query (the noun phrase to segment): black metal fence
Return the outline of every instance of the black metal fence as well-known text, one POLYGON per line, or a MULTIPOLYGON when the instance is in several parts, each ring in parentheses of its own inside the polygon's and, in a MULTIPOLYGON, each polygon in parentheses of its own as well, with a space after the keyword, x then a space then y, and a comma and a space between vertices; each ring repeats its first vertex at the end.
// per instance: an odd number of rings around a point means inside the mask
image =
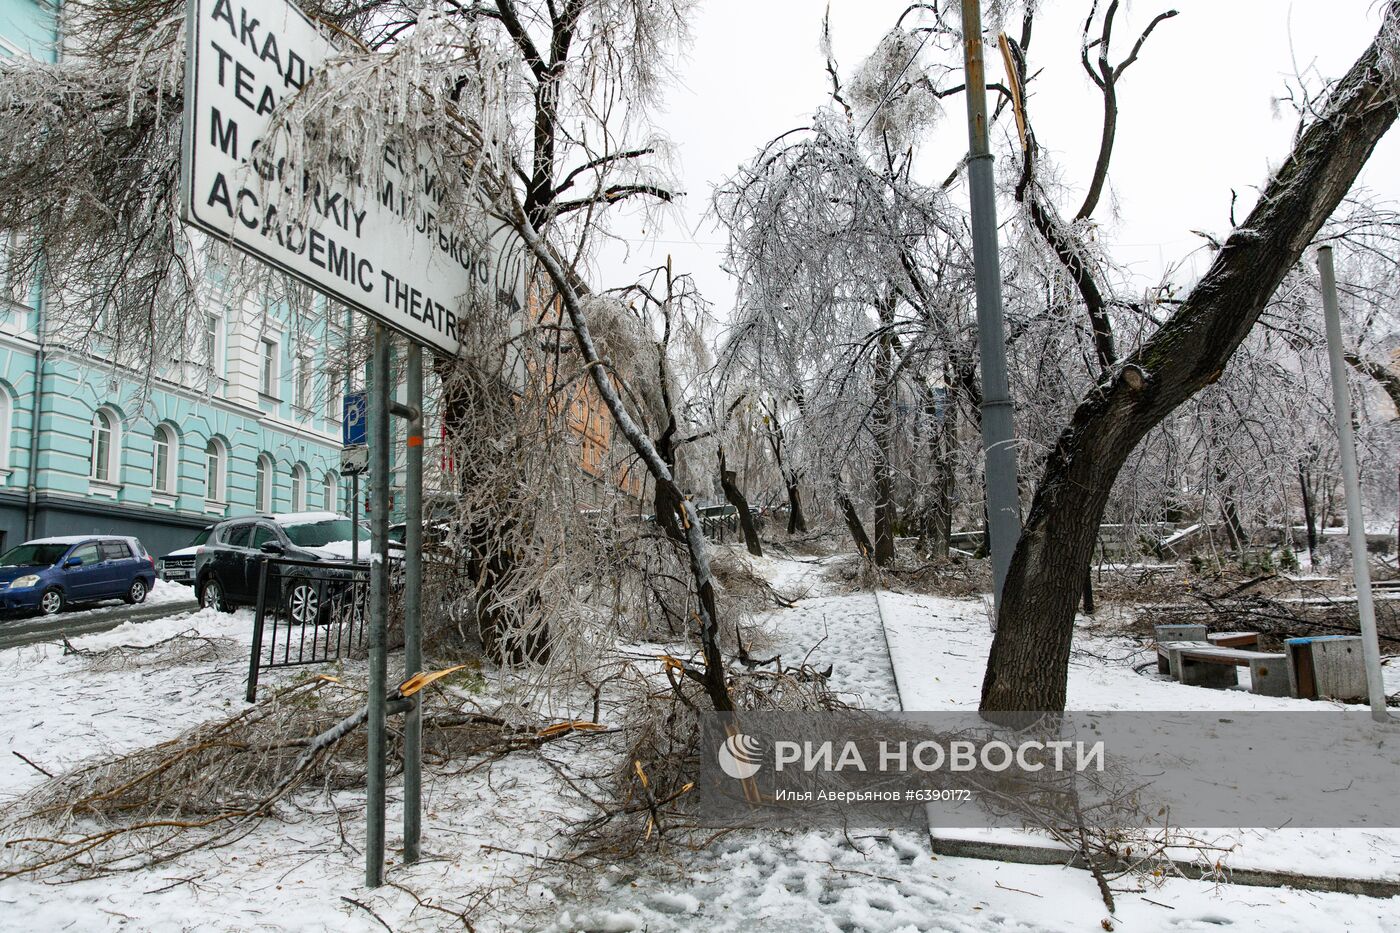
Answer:
MULTIPOLYGON (((733 505, 700 507, 698 511, 702 530, 706 537, 723 544, 729 536, 742 541, 741 528, 738 511, 733 505)), ((759 513, 752 509, 751 514, 756 525, 763 525, 759 513)))
POLYGON ((370 565, 267 557, 260 561, 257 601, 246 699, 254 703, 261 669, 325 663, 349 656, 353 651, 366 647, 370 565))

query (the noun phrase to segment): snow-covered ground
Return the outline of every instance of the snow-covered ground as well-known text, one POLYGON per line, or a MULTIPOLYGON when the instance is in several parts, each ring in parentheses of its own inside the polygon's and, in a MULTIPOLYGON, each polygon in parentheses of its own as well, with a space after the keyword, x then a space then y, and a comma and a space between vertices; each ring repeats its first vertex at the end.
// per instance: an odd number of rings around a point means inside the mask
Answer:
MULTIPOLYGON (((39 643, 0 651, 0 683, 7 712, 0 720, 0 744, 54 773, 99 754, 125 752, 172 737, 194 725, 221 716, 243 703, 239 685, 247 672, 247 653, 252 627, 252 611, 226 614, 205 610, 179 613, 153 621, 127 624, 105 632, 71 640, 78 651, 93 652, 125 645, 150 645, 181 634, 201 635, 210 642, 189 645, 190 652, 198 649, 199 665, 151 665, 134 655, 126 664, 92 665, 82 654, 67 654, 60 643, 39 643)), ((13 794, 41 781, 43 776, 13 753, 0 758, 0 793, 13 794)), ((167 587, 187 588, 158 581, 153 597, 167 587)))
MULTIPOLYGON (((879 597, 901 693, 908 709, 975 709, 992 637, 982 602, 886 592, 879 597)), ((1317 710, 1318 702, 1247 693, 1249 671, 1240 670, 1241 690, 1217 690, 1184 686, 1168 678, 1134 673, 1133 665, 1156 657, 1138 643, 1127 639, 1103 639, 1079 635, 1070 664, 1067 708, 1081 710, 1317 710)), ((1400 829, 1340 830, 1311 829, 1259 831, 1220 829, 1201 833, 1231 849, 1225 861, 1229 867, 1280 870, 1332 876, 1400 880, 1400 829)), ((943 836, 1027 842, 1026 835, 1009 831, 939 830, 943 836)), ((1384 666, 1387 694, 1400 690, 1400 670, 1392 663, 1384 666)), ((1333 708, 1361 710, 1366 707, 1328 703, 1333 708)), ((1394 926, 1400 930, 1400 911, 1394 926)))
MULTIPOLYGON (((969 931, 1100 931, 1107 914, 1089 874, 1079 870, 931 856, 927 839, 917 832, 734 832, 677 863, 639 857, 580 881, 548 858, 566 854, 563 824, 587 811, 559 775, 601 774, 613 766, 602 742, 580 736, 507 757, 490 768, 458 774, 430 770, 426 778, 425 861, 404 867, 395 851, 400 784, 390 784, 388 885, 370 893, 361 886, 362 794, 304 794, 282 822, 270 820, 227 848, 199 852, 153 870, 60 885, 22 879, 0 881, 0 929, 281 930, 418 930, 462 928, 456 914, 467 910, 476 930, 606 931, 969 931)), ((123 751, 158 741, 241 707, 251 616, 198 611, 73 640, 80 650, 158 642, 189 630, 211 640, 202 650, 172 664, 103 665, 50 644, 0 652, 0 737, 6 747, 53 771, 103 751, 123 751)), ((788 661, 832 668, 832 686, 856 703, 881 710, 974 708, 991 635, 981 602, 899 594, 838 593, 823 579, 825 561, 765 559, 756 566, 784 595, 801 597, 794 608, 773 610, 765 620, 769 644, 788 661)), ((1172 880, 1146 890, 1120 892, 1113 926, 1120 930, 1400 931, 1400 906, 1382 899, 1172 880)), ((1071 671, 1071 706, 1100 709, 1279 709, 1297 702, 1158 682, 1133 673, 1129 643, 1082 640, 1071 671)), ((1234 863, 1396 878, 1400 842, 1389 832, 1347 835, 1313 832, 1249 834, 1234 863)), ((22 792, 44 778, 15 754, 0 759, 0 796, 22 792)), ((489 678, 479 704, 489 709, 495 688, 489 678)))

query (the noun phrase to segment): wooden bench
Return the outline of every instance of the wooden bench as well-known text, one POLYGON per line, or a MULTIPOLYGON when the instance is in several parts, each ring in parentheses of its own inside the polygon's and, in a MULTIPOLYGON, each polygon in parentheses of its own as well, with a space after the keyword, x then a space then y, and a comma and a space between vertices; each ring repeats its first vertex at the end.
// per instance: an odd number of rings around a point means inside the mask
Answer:
POLYGON ((1258 648, 1259 633, 1246 631, 1208 633, 1205 641, 1175 641, 1159 642, 1157 646, 1158 656, 1158 672, 1165 674, 1170 673, 1179 680, 1179 673, 1170 666, 1170 653, 1166 645, 1188 645, 1197 647, 1239 648, 1243 649, 1258 648))
POLYGON ((1269 677, 1271 671, 1286 671, 1287 657, 1282 653, 1264 652, 1194 643, 1178 643, 1167 643, 1170 667, 1175 678, 1183 684, 1214 687, 1232 687, 1239 684, 1235 668, 1245 667, 1250 669, 1252 686, 1277 684, 1277 675, 1269 677))
POLYGON ((1211 646, 1233 648, 1257 648, 1259 640, 1259 633, 1246 631, 1236 631, 1232 632, 1210 633, 1207 637, 1211 646))

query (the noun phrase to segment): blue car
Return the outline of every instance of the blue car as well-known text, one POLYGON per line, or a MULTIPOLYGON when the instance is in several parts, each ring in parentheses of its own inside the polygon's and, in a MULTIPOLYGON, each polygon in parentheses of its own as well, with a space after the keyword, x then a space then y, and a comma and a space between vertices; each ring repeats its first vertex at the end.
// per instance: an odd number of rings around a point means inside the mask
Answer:
POLYGON ((132 604, 144 601, 155 580, 155 563, 137 538, 109 536, 71 536, 39 539, 21 544, 0 556, 0 611, 36 611, 43 615, 57 614, 68 604, 118 598, 132 604))

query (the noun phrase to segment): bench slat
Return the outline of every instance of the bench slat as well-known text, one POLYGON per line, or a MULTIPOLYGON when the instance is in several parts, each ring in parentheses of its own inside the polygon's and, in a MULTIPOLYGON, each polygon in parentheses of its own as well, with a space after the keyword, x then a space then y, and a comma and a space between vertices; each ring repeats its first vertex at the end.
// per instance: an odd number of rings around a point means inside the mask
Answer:
POLYGON ((1237 666, 1248 666, 1252 660, 1273 660, 1281 662, 1285 661, 1285 655, 1281 653, 1261 652, 1230 648, 1200 647, 1180 648, 1180 655, 1183 661, 1189 660, 1200 663, 1230 664, 1237 666))

